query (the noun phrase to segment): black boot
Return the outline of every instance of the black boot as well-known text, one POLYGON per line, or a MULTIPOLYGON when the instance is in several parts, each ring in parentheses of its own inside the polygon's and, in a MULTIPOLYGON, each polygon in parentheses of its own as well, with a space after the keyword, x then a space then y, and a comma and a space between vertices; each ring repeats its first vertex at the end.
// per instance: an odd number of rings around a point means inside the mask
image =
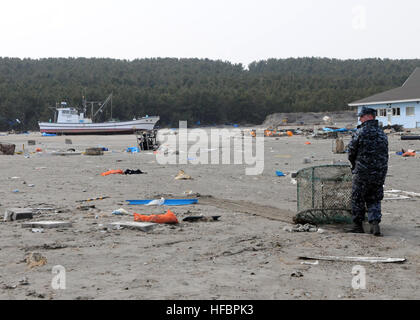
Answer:
POLYGON ((379 223, 378 221, 374 221, 370 223, 370 233, 374 235, 375 236, 382 236, 381 232, 380 231, 379 223))
POLYGON ((347 233, 364 233, 363 224, 361 223, 354 223, 352 228, 348 230, 347 229, 347 233))

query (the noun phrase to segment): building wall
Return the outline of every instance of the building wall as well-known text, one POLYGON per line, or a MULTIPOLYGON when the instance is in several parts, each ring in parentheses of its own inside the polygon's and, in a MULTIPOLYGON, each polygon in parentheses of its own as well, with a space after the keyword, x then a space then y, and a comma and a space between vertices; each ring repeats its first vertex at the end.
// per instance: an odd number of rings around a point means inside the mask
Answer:
MULTIPOLYGON (((415 102, 404 103, 382 104, 365 106, 376 110, 383 109, 400 108, 400 116, 391 116, 391 125, 403 125, 405 129, 420 128, 420 101, 415 102), (408 107, 414 107, 414 115, 411 116, 407 115, 406 108, 408 107)), ((389 125, 388 124, 388 116, 380 116, 378 112, 377 120, 385 126, 389 125)), ((364 107, 363 105, 358 107, 358 112, 360 112, 361 108, 364 107)))

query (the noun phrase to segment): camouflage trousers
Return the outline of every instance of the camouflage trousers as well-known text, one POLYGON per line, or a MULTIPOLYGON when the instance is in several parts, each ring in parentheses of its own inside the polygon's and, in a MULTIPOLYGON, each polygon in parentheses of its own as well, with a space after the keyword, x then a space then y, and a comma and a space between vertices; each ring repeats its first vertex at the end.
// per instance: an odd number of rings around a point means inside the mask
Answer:
POLYGON ((382 215, 381 212, 381 199, 382 201, 384 196, 383 183, 382 179, 374 181, 367 181, 361 178, 357 174, 353 176, 352 193, 352 208, 353 222, 358 223, 365 221, 365 215, 367 210, 368 216, 368 221, 371 222, 376 221, 381 222, 382 215))

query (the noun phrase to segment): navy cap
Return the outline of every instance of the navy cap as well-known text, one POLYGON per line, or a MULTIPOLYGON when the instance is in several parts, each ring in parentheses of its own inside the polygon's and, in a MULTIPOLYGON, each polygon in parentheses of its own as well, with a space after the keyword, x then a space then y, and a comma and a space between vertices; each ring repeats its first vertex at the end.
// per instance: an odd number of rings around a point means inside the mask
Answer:
POLYGON ((358 117, 361 117, 365 115, 370 115, 368 114, 376 116, 376 110, 371 108, 363 107, 362 108, 359 114, 358 113, 358 117))

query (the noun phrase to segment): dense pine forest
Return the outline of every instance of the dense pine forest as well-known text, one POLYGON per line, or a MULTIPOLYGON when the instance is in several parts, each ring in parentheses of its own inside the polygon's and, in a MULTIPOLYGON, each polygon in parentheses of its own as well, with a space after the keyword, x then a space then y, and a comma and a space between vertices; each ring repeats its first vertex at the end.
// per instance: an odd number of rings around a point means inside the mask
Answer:
MULTIPOLYGON (((199 122, 203 125, 223 124, 227 123, 254 124, 262 123, 267 115, 277 112, 294 112, 348 110, 347 103, 403 84, 414 69, 420 65, 420 60, 383 60, 379 59, 343 60, 319 58, 275 59, 253 62, 249 66, 205 59, 187 59, 165 58, 133 60, 70 58, 28 59, 0 58, 0 130, 38 130, 37 122, 53 119, 55 112, 51 109, 57 102, 67 101, 70 106, 81 107, 82 97, 94 101, 103 101, 112 91, 112 117, 117 120, 131 120, 134 116, 157 115, 161 117, 160 126, 176 126, 179 120, 188 120, 190 124, 199 122)), ((111 109, 107 107, 96 120, 109 120, 111 109)))

